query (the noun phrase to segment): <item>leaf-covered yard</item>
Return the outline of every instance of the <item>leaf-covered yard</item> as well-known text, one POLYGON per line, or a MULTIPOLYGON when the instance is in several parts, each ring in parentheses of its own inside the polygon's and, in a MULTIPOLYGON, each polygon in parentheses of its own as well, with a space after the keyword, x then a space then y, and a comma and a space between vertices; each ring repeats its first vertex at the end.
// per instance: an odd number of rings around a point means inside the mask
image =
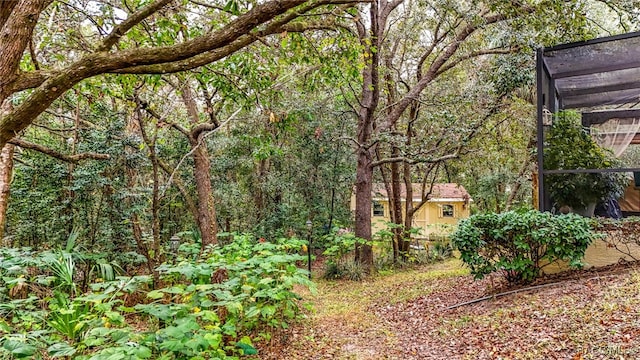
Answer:
POLYGON ((261 359, 626 359, 640 358, 640 275, 636 266, 619 266, 599 271, 582 271, 542 280, 554 284, 452 309, 446 307, 506 290, 498 277, 475 281, 456 259, 410 271, 388 274, 363 283, 319 281, 317 294, 304 293, 305 300, 314 304, 306 322, 283 334, 261 353, 261 359))

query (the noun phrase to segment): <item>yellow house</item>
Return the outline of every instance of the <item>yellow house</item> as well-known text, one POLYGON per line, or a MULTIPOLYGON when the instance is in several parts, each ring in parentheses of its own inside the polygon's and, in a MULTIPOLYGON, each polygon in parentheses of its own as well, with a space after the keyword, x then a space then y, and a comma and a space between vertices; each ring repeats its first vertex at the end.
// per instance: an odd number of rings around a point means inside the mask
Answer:
MULTIPOLYGON (((459 220, 470 216, 470 207, 471 197, 463 186, 455 183, 435 183, 432 188, 426 202, 414 213, 412 227, 421 229, 418 238, 428 239, 434 235, 442 235, 451 232, 459 220)), ((372 233, 386 228, 386 223, 390 222, 390 210, 389 197, 384 184, 376 183, 373 187, 371 212, 372 211, 372 233)), ((412 184, 412 194, 414 206, 418 205, 421 201, 422 195, 422 184, 412 184)), ((406 188, 403 183, 401 187, 401 194, 403 217, 405 212, 406 188)), ((351 210, 355 211, 355 195, 351 197, 351 210)), ((429 191, 428 185, 425 191, 429 191)))

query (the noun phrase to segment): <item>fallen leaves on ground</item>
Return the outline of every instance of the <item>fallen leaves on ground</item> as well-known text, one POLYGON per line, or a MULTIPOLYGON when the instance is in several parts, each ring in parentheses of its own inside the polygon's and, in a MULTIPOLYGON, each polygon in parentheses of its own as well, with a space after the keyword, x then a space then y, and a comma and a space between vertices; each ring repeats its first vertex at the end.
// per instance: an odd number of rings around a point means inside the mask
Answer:
POLYGON ((305 299, 314 306, 304 321, 279 335, 261 349, 261 359, 470 359, 640 359, 640 275, 635 266, 621 266, 598 271, 575 272, 543 279, 553 285, 527 290, 452 309, 448 307, 485 296, 510 290, 497 275, 475 282, 458 261, 452 260, 444 263, 379 277, 362 283, 337 281, 333 282, 319 281, 317 295, 304 293, 305 299))

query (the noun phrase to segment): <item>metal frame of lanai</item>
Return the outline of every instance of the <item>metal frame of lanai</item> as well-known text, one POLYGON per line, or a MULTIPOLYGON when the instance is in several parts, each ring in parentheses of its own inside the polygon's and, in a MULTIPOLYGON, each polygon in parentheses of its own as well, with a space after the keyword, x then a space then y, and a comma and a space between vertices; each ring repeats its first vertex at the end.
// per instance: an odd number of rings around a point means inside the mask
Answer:
MULTIPOLYGON (((538 173, 538 206, 541 211, 550 211, 552 205, 545 187, 545 175, 563 173, 639 172, 640 168, 590 169, 576 169, 544 170, 544 145, 545 135, 555 112, 572 108, 582 113, 582 124, 586 127, 616 118, 640 118, 640 31, 613 36, 537 49, 537 151, 538 173)), ((640 134, 636 134, 632 143, 640 144, 640 134)))

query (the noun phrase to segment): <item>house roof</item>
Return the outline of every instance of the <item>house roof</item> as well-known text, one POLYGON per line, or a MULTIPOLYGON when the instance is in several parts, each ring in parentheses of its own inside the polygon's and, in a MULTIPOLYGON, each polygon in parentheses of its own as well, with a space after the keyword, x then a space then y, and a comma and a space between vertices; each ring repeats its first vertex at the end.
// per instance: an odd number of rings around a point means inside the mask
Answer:
MULTIPOLYGON (((454 183, 434 183, 428 196, 428 201, 473 201, 467 191, 462 185, 454 183)), ((373 199, 388 199, 389 197, 384 184, 380 183, 373 183, 373 199)), ((414 183, 412 186, 412 194, 414 201, 421 201, 423 185, 419 183, 414 183)), ((401 183, 401 198, 406 200, 406 186, 401 183)), ((425 187, 425 192, 429 192, 429 186, 428 183, 425 187)))

